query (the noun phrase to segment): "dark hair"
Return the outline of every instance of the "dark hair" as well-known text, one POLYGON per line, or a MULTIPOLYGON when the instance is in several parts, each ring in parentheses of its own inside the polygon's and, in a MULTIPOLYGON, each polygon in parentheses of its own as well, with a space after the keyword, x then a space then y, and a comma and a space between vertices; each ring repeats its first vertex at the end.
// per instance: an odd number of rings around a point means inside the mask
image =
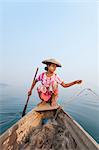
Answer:
POLYGON ((47 71, 48 71, 48 67, 43 68, 47 71))
POLYGON ((49 63, 45 64, 47 65, 45 68, 46 71, 48 71, 48 66, 49 66, 53 63, 49 63))

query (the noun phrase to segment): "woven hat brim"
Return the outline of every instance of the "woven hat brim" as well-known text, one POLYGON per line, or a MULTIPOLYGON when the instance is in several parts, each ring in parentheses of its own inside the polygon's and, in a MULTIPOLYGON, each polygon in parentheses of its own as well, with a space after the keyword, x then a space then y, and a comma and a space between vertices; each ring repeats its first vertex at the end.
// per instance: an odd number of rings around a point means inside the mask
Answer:
POLYGON ((61 64, 55 61, 49 60, 45 60, 41 62, 44 64, 50 64, 48 63, 56 64, 57 67, 62 67, 61 64))

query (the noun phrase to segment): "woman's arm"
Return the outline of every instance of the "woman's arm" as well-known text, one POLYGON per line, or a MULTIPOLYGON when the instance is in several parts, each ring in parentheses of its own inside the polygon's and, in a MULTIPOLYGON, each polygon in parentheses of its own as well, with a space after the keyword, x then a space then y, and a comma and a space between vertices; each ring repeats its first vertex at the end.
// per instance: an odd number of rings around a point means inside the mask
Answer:
POLYGON ((65 88, 72 86, 76 84, 81 84, 82 82, 82 80, 76 80, 76 81, 69 83, 66 84, 63 82, 60 84, 65 88))
POLYGON ((32 91, 38 81, 36 80, 38 79, 34 80, 29 91, 28 90, 28 95, 29 97, 32 93, 32 91))

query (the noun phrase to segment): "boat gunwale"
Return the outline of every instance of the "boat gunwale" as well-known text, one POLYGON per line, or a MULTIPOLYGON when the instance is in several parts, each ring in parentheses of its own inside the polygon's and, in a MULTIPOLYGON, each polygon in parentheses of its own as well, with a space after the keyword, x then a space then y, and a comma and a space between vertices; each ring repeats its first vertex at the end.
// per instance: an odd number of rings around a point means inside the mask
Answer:
MULTIPOLYGON (((13 131, 18 129, 18 125, 20 124, 20 125, 24 122, 25 118, 26 120, 29 119, 29 115, 31 117, 33 113, 33 116, 35 116, 33 120, 37 119, 37 116, 40 115, 40 119, 42 119, 42 113, 38 112, 35 111, 35 108, 33 109, 29 112, 22 118, 14 124, 8 129, 0 136, 0 143, 3 143, 8 137, 9 136, 10 136, 13 131)), ((64 108, 61 108, 61 109, 67 118, 68 118, 69 122, 70 122, 74 125, 73 126, 75 125, 77 129, 78 128, 82 135, 83 134, 86 138, 84 139, 88 139, 90 144, 91 142, 93 146, 98 150, 99 148, 99 144, 90 136, 88 132, 86 132, 82 126, 76 121, 66 112, 62 109, 64 108)), ((83 142, 86 143, 86 141, 83 142)), ((73 129, 74 131, 74 126, 73 129)), ((44 111, 43 113, 45 113, 44 111)), ((71 131, 70 132, 71 134, 71 131)), ((74 138, 75 140, 75 137, 74 138)), ((76 141, 77 143, 77 140, 76 141)))

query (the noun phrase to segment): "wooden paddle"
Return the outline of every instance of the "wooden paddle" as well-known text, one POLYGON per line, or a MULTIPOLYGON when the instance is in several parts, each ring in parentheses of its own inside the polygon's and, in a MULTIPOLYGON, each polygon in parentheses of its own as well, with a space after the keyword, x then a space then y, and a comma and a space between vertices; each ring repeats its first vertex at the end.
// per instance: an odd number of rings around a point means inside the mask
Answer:
MULTIPOLYGON (((30 96, 28 96, 27 100, 22 113, 22 118, 25 114, 26 110, 30 96)), ((37 67, 35 75, 33 81, 34 82, 39 68, 37 67)))

